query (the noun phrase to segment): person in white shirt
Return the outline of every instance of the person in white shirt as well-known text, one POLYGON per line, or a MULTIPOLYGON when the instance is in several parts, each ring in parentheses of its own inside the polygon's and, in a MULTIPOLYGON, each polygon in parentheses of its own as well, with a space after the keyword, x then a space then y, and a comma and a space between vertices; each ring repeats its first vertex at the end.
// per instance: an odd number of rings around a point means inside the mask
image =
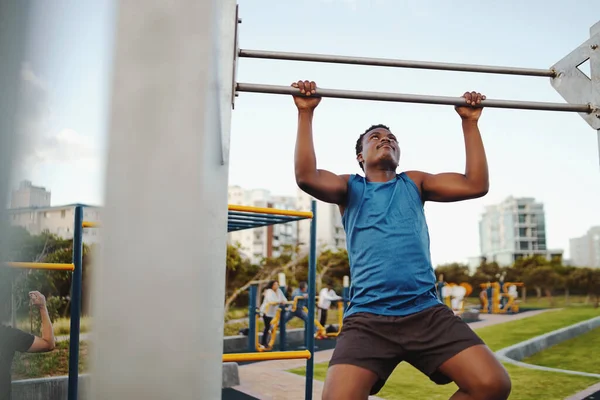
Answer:
MULTIPOLYGON (((281 290, 277 281, 273 280, 267 284, 267 287, 264 292, 263 301, 260 308, 260 312, 263 316, 264 326, 263 335, 261 339, 261 344, 266 347, 268 342, 268 335, 271 322, 276 315, 278 307, 286 302, 287 300, 284 294, 281 290), (278 303, 280 305, 273 304, 268 303, 278 303)), ((285 322, 285 314, 281 319, 285 322)))
POLYGON ((333 301, 341 300, 343 298, 341 296, 337 295, 335 291, 331 288, 329 284, 325 284, 319 293, 318 303, 319 313, 319 321, 321 325, 325 328, 326 326, 328 309, 330 308, 332 300, 333 301))

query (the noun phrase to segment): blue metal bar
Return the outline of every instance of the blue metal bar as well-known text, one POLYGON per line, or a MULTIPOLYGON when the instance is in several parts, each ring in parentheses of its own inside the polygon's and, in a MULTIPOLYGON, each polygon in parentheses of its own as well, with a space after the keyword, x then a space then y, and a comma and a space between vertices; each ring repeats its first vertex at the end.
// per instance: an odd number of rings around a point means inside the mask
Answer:
POLYGON ((280 305, 281 309, 279 328, 280 331, 279 344, 280 351, 286 351, 286 315, 285 306, 281 306, 280 305))
POLYGON ((317 214, 316 200, 312 200, 311 204, 311 208, 313 215, 311 222, 310 235, 310 247, 309 260, 308 283, 308 319, 307 328, 308 332, 307 349, 311 352, 311 357, 307 360, 306 369, 305 392, 305 400, 312 400, 314 368, 314 351, 315 339, 313 334, 314 330, 316 287, 316 251, 317 244, 316 240, 317 214))
POLYGON ((252 284, 249 288, 249 320, 248 343, 248 352, 254 352, 257 350, 255 340, 256 342, 256 303, 258 284, 252 284))
POLYGON ((81 305, 82 277, 83 245, 83 206, 78 206, 75 208, 73 249, 73 263, 75 267, 72 277, 71 300, 71 312, 69 360, 68 393, 68 400, 77 400, 78 394, 78 381, 80 325, 81 305))
POLYGON ((343 303, 344 307, 343 306, 344 314, 348 306, 349 296, 350 298, 350 292, 349 287, 344 287, 343 290, 343 296, 342 294, 343 299, 343 303))

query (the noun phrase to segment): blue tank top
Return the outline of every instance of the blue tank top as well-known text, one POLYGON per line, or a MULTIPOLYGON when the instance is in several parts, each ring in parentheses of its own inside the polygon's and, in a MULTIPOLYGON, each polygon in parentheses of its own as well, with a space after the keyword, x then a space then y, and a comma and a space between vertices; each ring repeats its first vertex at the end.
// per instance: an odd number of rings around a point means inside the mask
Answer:
POLYGON ((435 286, 436 281, 430 258, 429 234, 422 203, 417 186, 405 173, 401 173, 388 182, 368 182, 363 176, 351 175, 348 182, 347 204, 342 219, 345 231, 351 274, 350 301, 345 316, 360 312, 364 312, 382 315, 404 316, 418 312, 441 303, 437 297, 435 286))

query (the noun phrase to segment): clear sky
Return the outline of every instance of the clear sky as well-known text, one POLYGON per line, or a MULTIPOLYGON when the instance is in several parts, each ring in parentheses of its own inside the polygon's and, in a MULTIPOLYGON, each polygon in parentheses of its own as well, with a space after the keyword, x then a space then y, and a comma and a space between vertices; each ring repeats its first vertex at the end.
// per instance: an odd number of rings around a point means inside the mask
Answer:
MULTIPOLYGON (((585 41, 598 17, 596 0, 582 0, 572 7, 550 7, 548 1, 500 1, 462 2, 386 0, 239 0, 241 17, 240 46, 244 48, 544 68, 548 68, 585 41)), ((29 55, 23 70, 27 99, 24 116, 30 141, 26 151, 27 161, 17 178, 27 178, 52 190, 53 204, 80 203, 103 204, 104 171, 115 4, 108 0, 55 0, 51 2, 37 1, 33 10, 29 55)), ((491 188, 489 194, 482 199, 450 204, 426 203, 434 264, 463 260, 478 253, 478 219, 485 205, 496 203, 511 195, 534 197, 545 204, 548 247, 568 249, 568 238, 583 235, 590 226, 600 224, 600 169, 596 133, 575 113, 486 109, 480 122, 489 162, 491 188)), ((319 167, 338 173, 359 173, 353 150, 357 136, 372 124, 383 123, 391 127, 403 151, 399 170, 418 169, 429 172, 464 171, 464 149, 460 120, 452 107, 324 99, 315 114, 315 143, 319 167)), ((330 88, 457 96, 468 90, 478 90, 490 98, 563 102, 547 78, 506 76, 242 59, 239 64, 238 81, 286 85, 298 79, 315 80, 319 86, 330 88)), ((275 194, 296 195, 293 166, 296 114, 291 97, 242 93, 236 102, 232 130, 230 184, 267 189, 275 194)))

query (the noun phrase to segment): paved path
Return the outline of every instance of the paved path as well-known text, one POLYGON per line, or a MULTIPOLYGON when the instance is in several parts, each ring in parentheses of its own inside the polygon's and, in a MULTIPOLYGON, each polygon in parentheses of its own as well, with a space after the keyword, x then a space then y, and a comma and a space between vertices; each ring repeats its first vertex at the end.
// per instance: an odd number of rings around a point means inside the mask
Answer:
MULTIPOLYGON (((59 336, 56 336, 55 339, 56 342, 66 341, 70 340, 70 336, 68 335, 63 335, 59 336)), ((89 334, 87 333, 83 333, 81 334, 80 335, 80 341, 87 341, 89 338, 89 334)))
POLYGON ((564 400, 573 400, 600 399, 600 383, 599 383, 590 387, 583 391, 569 397, 564 400))
MULTIPOLYGON (((288 372, 286 370, 305 366, 305 360, 277 360, 275 361, 268 361, 240 366, 239 371, 241 385, 233 388, 238 391, 264 400, 304 400, 305 377, 288 372)), ((475 329, 534 316, 551 310, 536 310, 513 315, 494 315, 480 314, 481 321, 474 322, 469 325, 475 329)), ((330 360, 333 353, 333 349, 315 352, 315 364, 326 362, 330 360)), ((313 379, 313 400, 321 399, 323 387, 323 382, 313 379)), ((372 396, 368 399, 376 400, 381 398, 372 396)))

